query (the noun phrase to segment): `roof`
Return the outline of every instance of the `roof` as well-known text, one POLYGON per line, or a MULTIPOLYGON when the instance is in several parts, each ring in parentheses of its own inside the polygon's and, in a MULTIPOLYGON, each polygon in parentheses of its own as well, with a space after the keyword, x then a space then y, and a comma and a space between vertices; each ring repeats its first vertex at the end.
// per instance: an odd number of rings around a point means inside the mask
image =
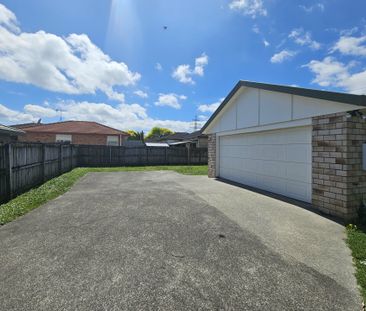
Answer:
POLYGON ((3 133, 11 135, 20 135, 24 134, 24 131, 11 127, 3 125, 0 124, 0 133, 3 133))
POLYGON ((41 120, 37 121, 39 122, 35 122, 27 123, 19 124, 11 125, 11 127, 20 129, 24 128, 37 126, 42 125, 41 120))
POLYGON ((341 103, 361 106, 366 108, 366 95, 357 95, 345 93, 325 91, 305 88, 296 87, 279 85, 274 84, 262 83, 250 81, 240 80, 205 124, 202 129, 203 132, 208 126, 216 117, 231 99, 238 91, 242 87, 249 87, 271 91, 301 96, 319 99, 324 100, 333 101, 341 103))
POLYGON ((176 140, 181 141, 179 140, 184 140, 189 133, 185 132, 176 132, 174 133, 162 135, 155 135, 149 138, 148 141, 153 142, 157 142, 169 140, 176 140))
POLYGON ((27 132, 47 133, 70 134, 90 134, 113 135, 129 135, 124 132, 101 124, 96 122, 84 121, 65 121, 63 122, 59 122, 47 124, 40 124, 36 126, 33 125, 28 127, 22 127, 23 130, 27 132))
POLYGON ((198 131, 193 132, 189 134, 185 137, 185 139, 190 140, 197 139, 195 138, 202 137, 207 137, 207 135, 202 133, 202 130, 198 130, 198 131))
POLYGON ((186 132, 174 132, 176 133, 169 134, 162 137, 161 138, 165 140, 179 140, 186 139, 186 136, 190 134, 186 132))
POLYGON ((167 143, 150 142, 149 142, 147 142, 144 144, 148 147, 169 147, 169 144, 167 143))

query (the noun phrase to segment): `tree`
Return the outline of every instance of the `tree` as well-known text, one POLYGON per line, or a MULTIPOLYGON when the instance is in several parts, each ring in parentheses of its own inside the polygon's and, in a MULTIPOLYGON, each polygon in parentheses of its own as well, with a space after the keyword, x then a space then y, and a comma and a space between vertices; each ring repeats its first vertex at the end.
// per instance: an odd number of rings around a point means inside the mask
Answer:
POLYGON ((125 131, 129 134, 128 140, 139 141, 144 141, 144 133, 143 131, 139 132, 134 130, 127 130, 129 131, 125 131))
POLYGON ((174 132, 169 129, 165 128, 157 127, 153 127, 150 131, 146 136, 146 139, 149 139, 155 137, 160 137, 166 135, 173 134, 174 132))

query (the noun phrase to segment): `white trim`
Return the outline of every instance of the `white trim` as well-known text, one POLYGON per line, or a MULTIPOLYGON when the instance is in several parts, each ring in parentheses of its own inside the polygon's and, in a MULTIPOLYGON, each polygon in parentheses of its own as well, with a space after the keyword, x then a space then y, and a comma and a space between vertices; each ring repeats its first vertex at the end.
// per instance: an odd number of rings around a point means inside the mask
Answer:
POLYGON ((72 135, 70 134, 56 134, 55 137, 55 142, 70 142, 71 144, 72 140, 72 135))
POLYGON ((119 136, 115 135, 108 135, 107 138, 107 145, 110 146, 119 146, 119 136))
POLYGON ((312 119, 310 118, 305 118, 307 119, 302 119, 271 124, 240 129, 229 131, 220 132, 216 133, 217 137, 229 135, 233 135, 237 134, 248 133, 264 131, 267 131, 285 128, 296 127, 307 126, 312 125, 312 119))
POLYGON ((216 163, 215 177, 219 177, 219 173, 220 165, 219 167, 220 159, 220 137, 218 134, 216 137, 216 142, 215 159, 216 163))

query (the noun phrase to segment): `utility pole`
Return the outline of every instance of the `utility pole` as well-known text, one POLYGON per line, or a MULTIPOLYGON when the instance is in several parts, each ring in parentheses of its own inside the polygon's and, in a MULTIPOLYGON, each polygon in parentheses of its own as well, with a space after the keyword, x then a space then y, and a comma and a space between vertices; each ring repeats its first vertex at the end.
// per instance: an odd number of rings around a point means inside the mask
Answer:
POLYGON ((199 129, 198 122, 199 120, 196 114, 195 117, 193 120, 194 124, 193 125, 194 131, 197 131, 199 129))

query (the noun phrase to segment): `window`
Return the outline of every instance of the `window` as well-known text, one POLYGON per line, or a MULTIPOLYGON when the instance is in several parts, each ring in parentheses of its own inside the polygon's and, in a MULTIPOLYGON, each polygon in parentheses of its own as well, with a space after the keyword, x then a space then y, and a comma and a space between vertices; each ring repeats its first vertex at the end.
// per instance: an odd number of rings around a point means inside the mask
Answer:
POLYGON ((119 144, 119 140, 118 136, 107 136, 107 145, 112 146, 118 146, 119 144))
POLYGON ((56 134, 56 142, 67 142, 71 143, 72 141, 72 135, 58 134, 56 134))

